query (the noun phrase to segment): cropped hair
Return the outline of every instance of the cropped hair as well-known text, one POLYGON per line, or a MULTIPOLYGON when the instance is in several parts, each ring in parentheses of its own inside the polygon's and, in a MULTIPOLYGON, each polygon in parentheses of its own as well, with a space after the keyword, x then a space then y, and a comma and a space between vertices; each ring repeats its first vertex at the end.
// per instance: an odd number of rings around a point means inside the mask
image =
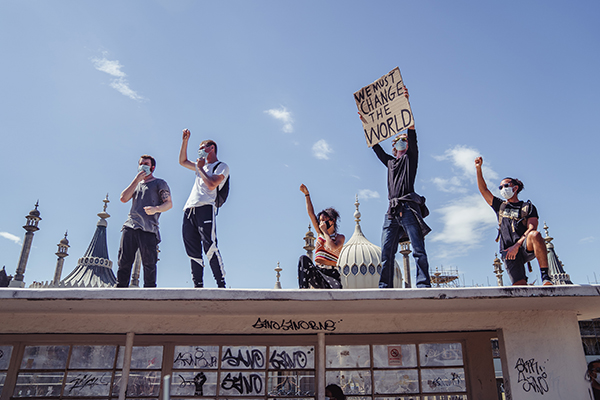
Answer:
POLYGON ((507 177, 502 180, 510 180, 510 181, 513 186, 517 186, 520 188, 517 190, 517 194, 521 192, 524 188, 524 186, 523 182, 518 179, 509 177, 507 177))
POLYGON ((326 215, 330 218, 329 219, 333 221, 335 234, 336 233, 338 232, 338 221, 340 220, 340 216, 338 212, 338 211, 331 207, 325 209, 321 211, 317 214, 317 220, 319 220, 321 215, 326 215))
POLYGON ((200 143, 200 147, 208 145, 213 145, 215 148, 215 156, 217 153, 217 143, 212 140, 205 140, 200 143))
POLYGON ((145 154, 141 156, 140 155, 140 159, 149 159, 151 162, 151 166, 154 167, 156 166, 156 162, 154 158, 152 156, 145 154))

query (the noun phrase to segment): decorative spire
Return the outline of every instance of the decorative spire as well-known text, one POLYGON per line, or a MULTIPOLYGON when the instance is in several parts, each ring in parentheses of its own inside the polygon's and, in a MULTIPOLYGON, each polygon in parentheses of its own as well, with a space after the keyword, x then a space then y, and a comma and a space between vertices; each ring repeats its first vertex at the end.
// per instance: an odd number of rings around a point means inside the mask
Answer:
POLYGON ((554 284, 573 284, 571 280, 569 275, 565 272, 563 263, 559 259, 555 251, 554 245, 552 242, 553 238, 549 235, 548 227, 545 221, 544 224, 544 229, 546 235, 544 239, 546 243, 548 258, 549 274, 554 284))
POLYGON ((108 193, 104 201, 103 212, 96 214, 101 218, 97 223, 96 230, 88 248, 83 257, 79 258, 76 267, 60 284, 75 286, 75 285, 89 287, 111 287, 116 285, 116 278, 112 270, 112 261, 109 260, 106 232, 107 228, 107 218, 111 217, 106 211, 109 202, 108 193))
POLYGON ((359 225, 360 221, 361 214, 359 210, 359 206, 360 204, 358 199, 358 195, 356 193, 355 198, 355 203, 356 211, 354 212, 354 216, 356 224, 359 225))
POLYGON ((274 270, 277 272, 276 275, 276 283, 274 288, 277 289, 282 289, 282 287, 279 278, 280 280, 280 273, 282 270, 282 268, 280 268, 280 263, 278 260, 277 266, 274 270))
POLYGON ((102 201, 104 202, 103 210, 102 212, 97 214, 101 219, 97 224, 99 226, 107 226, 107 221, 105 220, 111 216, 106 212, 108 204, 110 201, 108 199, 109 196, 107 192, 106 198, 102 201))

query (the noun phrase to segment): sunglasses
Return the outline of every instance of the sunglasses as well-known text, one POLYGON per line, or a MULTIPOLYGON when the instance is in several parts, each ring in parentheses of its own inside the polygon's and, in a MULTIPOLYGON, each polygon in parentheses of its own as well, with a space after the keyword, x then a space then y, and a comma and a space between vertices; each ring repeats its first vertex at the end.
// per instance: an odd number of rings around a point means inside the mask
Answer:
POLYGON ((513 185, 510 183, 504 183, 506 184, 502 184, 498 187, 500 191, 501 190, 504 188, 510 187, 513 185))

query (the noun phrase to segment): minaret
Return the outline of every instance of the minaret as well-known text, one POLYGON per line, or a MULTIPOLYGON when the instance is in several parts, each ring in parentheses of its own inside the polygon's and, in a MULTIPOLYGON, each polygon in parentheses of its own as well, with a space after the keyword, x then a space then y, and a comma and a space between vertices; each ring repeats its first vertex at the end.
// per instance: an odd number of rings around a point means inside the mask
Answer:
POLYGON ((305 236, 304 238, 305 242, 305 246, 303 247, 306 251, 306 255, 312 260, 313 260, 313 251, 315 248, 314 244, 315 242, 315 237, 311 230, 310 225, 309 223, 308 227, 308 231, 305 236))
POLYGON ((60 287, 112 287, 116 285, 116 278, 112 270, 112 263, 109 259, 106 234, 107 224, 106 219, 110 217, 106 210, 109 202, 108 193, 104 201, 104 207, 102 212, 97 214, 100 219, 97 223, 96 231, 86 252, 83 257, 79 258, 75 269, 60 283, 60 287))
POLYGON ((32 243, 34 232, 39 231, 38 224, 41 219, 39 210, 38 212, 39 200, 35 205, 35 209, 30 211, 30 212, 26 217, 27 221, 25 226, 22 227, 26 230, 26 232, 16 272, 14 279, 10 282, 9 287, 16 287, 21 288, 25 287, 24 279, 24 275, 32 243))
POLYGON ((503 286, 503 279, 502 275, 504 271, 503 272, 502 266, 502 262, 498 257, 497 253, 495 253, 495 258, 493 262, 494 269, 494 273, 496 276, 498 284, 498 286, 503 286))
POLYGON ((554 238, 550 237, 548 231, 548 227, 544 221, 544 228, 546 236, 544 238, 546 245, 548 253, 549 274, 552 280, 555 285, 562 284, 573 284, 570 278, 569 274, 566 273, 561 262, 555 252, 554 247, 552 241, 554 238))
POLYGON ((69 241, 67 239, 67 232, 65 232, 64 238, 60 241, 58 245, 58 249, 57 253, 55 253, 58 257, 55 272, 54 279, 51 284, 55 286, 60 283, 64 262, 64 258, 68 256, 69 241))
POLYGON ((411 288, 411 282, 410 263, 409 254, 412 252, 410 248, 410 241, 400 242, 400 252, 403 256, 404 279, 405 288, 411 288))

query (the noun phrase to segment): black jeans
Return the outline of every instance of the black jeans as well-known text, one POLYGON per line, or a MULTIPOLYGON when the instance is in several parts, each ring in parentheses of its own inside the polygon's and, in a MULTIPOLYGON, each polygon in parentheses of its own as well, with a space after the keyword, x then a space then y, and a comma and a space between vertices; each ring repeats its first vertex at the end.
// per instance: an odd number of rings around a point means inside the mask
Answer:
POLYGON ((157 252, 158 239, 156 234, 139 229, 135 229, 124 227, 122 233, 118 257, 117 287, 128 287, 130 279, 132 267, 137 250, 140 250, 144 273, 144 288, 156 287, 156 276, 157 252))

